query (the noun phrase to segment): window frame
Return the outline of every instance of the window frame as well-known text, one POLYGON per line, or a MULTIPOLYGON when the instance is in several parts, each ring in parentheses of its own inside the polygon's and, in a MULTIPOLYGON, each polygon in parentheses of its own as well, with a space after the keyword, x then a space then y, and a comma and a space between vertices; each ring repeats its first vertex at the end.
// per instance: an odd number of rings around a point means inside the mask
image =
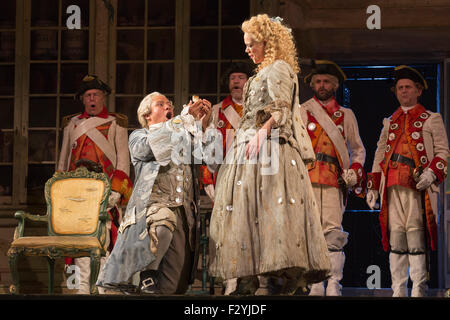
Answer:
MULTIPOLYGON (((82 30, 88 30, 88 59, 83 61, 73 60, 64 60, 62 56, 63 44, 63 32, 68 29, 65 24, 66 15, 63 6, 63 0, 56 0, 58 4, 58 26, 41 27, 57 31, 57 58, 49 61, 43 60, 36 61, 31 59, 31 45, 32 31, 39 30, 39 26, 32 26, 32 0, 15 0, 16 14, 15 28, 7 30, 15 32, 15 42, 14 61, 8 63, 14 66, 14 121, 12 129, 1 129, 2 132, 13 132, 13 156, 12 163, 2 164, 12 166, 12 179, 11 183, 12 191, 7 203, 0 204, 0 209, 11 210, 33 208, 42 208, 46 205, 30 203, 28 195, 27 184, 30 164, 41 165, 53 165, 56 170, 59 157, 61 139, 63 132, 61 125, 61 99, 73 96, 73 93, 61 93, 61 66, 70 63, 78 63, 87 64, 87 72, 96 74, 107 82, 114 90, 107 100, 108 109, 112 112, 116 112, 116 97, 129 96, 125 94, 117 94, 114 89, 116 85, 116 55, 117 31, 128 29, 124 27, 117 28, 117 14, 118 0, 109 0, 114 10, 113 22, 109 20, 109 13, 102 0, 88 0, 89 6, 89 26, 82 26, 82 30), (47 94, 41 93, 30 93, 30 87, 31 65, 46 62, 56 64, 57 72, 57 86, 56 93, 47 94), (47 96, 56 99, 55 127, 29 127, 30 111, 30 98, 47 96), (30 132, 55 132, 55 159, 51 161, 41 161, 31 162, 29 152, 30 132)), ((190 97, 193 93, 189 91, 189 71, 190 63, 197 61, 189 58, 190 31, 198 28, 190 26, 190 12, 191 0, 185 1, 175 1, 175 26, 165 28, 144 24, 144 41, 148 42, 148 31, 161 29, 174 29, 175 50, 174 57, 170 61, 174 66, 174 82, 172 95, 167 95, 174 101, 176 112, 180 112, 183 104, 188 102, 190 97)), ((209 94, 216 99, 211 103, 218 103, 227 93, 221 91, 220 84, 222 69, 222 64, 231 60, 222 58, 222 33, 224 29, 236 28, 240 26, 223 26, 221 21, 222 17, 222 0, 217 0, 219 8, 218 19, 218 24, 209 27, 218 30, 219 38, 217 42, 217 59, 210 60, 198 59, 201 63, 209 61, 216 64, 217 74, 216 92, 209 94)), ((146 89, 147 66, 151 63, 169 62, 164 59, 160 60, 149 60, 147 53, 148 44, 146 43, 143 57, 144 71, 144 88, 142 94, 143 99, 146 89)), ((256 0, 248 0, 250 15, 259 8, 256 0)), ((145 0, 145 21, 149 21, 147 7, 150 0, 145 0)), ((130 131, 134 129, 129 127, 130 131)))

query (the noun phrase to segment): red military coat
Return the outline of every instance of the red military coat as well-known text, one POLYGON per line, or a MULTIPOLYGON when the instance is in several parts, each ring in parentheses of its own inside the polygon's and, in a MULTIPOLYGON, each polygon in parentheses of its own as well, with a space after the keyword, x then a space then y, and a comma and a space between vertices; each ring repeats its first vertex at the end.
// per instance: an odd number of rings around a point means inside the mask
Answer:
POLYGON ((447 168, 446 158, 449 152, 447 135, 441 115, 427 110, 419 104, 405 113, 400 106, 390 118, 384 119, 382 131, 378 142, 371 173, 368 174, 367 188, 378 190, 381 196, 381 208, 379 217, 382 234, 382 240, 383 248, 387 251, 389 247, 387 196, 386 190, 388 186, 396 184, 403 184, 398 181, 394 182, 388 180, 399 175, 397 168, 393 168, 390 160, 393 154, 399 151, 399 144, 402 139, 406 139, 412 159, 416 168, 422 170, 430 168, 436 176, 436 180, 427 190, 422 192, 426 217, 426 223, 431 247, 434 251, 437 246, 437 224, 436 220, 437 210, 437 197, 439 193, 439 184, 445 179, 447 168), (391 169, 395 171, 390 173, 391 169))

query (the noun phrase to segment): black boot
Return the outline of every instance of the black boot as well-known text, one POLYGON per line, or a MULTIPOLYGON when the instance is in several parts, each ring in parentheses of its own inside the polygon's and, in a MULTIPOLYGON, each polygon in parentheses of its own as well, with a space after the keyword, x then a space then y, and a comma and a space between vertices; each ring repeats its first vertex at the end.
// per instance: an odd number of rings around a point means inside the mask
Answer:
POLYGON ((157 279, 159 274, 159 271, 155 270, 148 270, 140 273, 140 293, 143 294, 160 294, 160 292, 157 279))

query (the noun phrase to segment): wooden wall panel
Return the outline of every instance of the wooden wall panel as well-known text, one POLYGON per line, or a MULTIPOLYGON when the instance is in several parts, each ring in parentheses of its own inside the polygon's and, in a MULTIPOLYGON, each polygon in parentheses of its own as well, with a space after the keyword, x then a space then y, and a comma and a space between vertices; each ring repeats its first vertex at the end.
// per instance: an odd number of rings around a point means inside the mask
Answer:
POLYGON ((366 12, 367 7, 373 1, 333 1, 286 0, 281 2, 279 13, 293 29, 296 39, 300 57, 309 58, 326 58, 343 62, 348 61, 356 62, 361 61, 412 61, 420 59, 430 61, 441 61, 450 55, 450 1, 409 1, 397 0, 377 2, 381 10, 381 30, 369 30, 366 26, 366 21, 369 16, 366 12))

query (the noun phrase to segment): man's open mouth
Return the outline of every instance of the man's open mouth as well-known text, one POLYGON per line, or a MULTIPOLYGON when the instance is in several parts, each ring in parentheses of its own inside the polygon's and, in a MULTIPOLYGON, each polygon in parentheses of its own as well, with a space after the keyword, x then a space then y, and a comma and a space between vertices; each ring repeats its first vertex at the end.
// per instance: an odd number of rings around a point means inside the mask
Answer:
POLYGON ((168 113, 167 111, 166 117, 168 120, 172 118, 173 116, 173 114, 170 110, 168 113))

